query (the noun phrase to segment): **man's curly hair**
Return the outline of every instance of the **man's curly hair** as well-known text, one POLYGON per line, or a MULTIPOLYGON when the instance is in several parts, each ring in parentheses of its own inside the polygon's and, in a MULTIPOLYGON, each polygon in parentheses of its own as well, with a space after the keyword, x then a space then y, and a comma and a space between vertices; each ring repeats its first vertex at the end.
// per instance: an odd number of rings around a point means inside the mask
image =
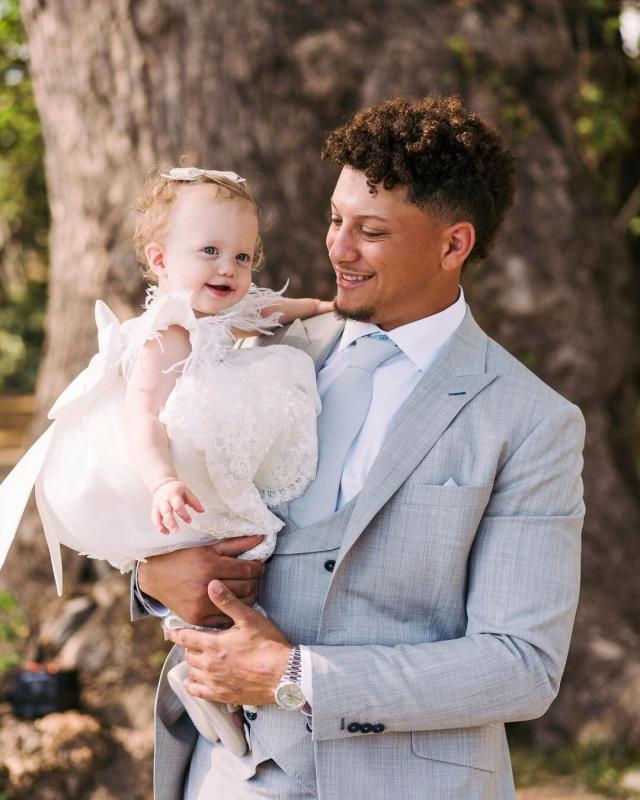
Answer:
POLYGON ((419 100, 399 97, 360 111, 345 125, 335 130, 327 137, 322 152, 323 159, 364 172, 372 195, 381 187, 388 190, 399 184, 408 186, 408 200, 425 211, 451 220, 472 222, 476 233, 476 241, 467 261, 476 262, 486 258, 507 211, 513 203, 515 189, 513 156, 506 148, 499 132, 476 115, 465 110, 458 96, 443 97, 430 96, 419 100))

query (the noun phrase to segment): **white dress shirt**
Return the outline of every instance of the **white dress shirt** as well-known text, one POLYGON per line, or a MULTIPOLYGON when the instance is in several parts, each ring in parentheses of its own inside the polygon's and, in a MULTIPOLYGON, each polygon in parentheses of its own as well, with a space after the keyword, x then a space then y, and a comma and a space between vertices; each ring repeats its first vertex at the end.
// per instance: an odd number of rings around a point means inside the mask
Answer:
MULTIPOLYGON (((445 310, 389 331, 382 331, 377 325, 347 320, 342 336, 318 373, 318 391, 322 401, 331 384, 348 365, 350 346, 360 337, 374 333, 385 333, 399 347, 399 352, 379 366, 373 374, 371 403, 363 425, 348 451, 343 468, 337 505, 338 509, 358 494, 381 447, 387 432, 398 412, 432 363, 442 347, 462 322, 467 310, 463 291, 461 287, 458 299, 445 310)), ((301 645, 301 679, 303 693, 312 706, 311 658, 307 647, 301 645)))

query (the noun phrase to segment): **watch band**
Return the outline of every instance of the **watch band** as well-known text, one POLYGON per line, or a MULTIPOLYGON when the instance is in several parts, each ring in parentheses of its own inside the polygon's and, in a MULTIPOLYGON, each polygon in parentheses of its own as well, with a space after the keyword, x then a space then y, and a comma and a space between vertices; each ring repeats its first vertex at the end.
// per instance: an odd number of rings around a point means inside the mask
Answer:
POLYGON ((294 645, 291 649, 286 670, 282 677, 282 680, 286 680, 300 685, 302 672, 301 671, 301 651, 299 645, 294 645))

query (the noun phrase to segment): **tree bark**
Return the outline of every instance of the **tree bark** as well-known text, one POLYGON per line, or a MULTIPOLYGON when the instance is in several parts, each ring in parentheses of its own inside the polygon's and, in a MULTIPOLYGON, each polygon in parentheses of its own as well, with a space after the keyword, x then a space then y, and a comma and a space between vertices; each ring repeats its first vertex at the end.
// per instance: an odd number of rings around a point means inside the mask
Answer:
POLYGON ((30 42, 33 80, 46 143, 46 169, 52 216, 50 294, 46 349, 37 390, 41 413, 96 349, 92 305, 101 297, 122 316, 134 314, 144 294, 131 243, 134 217, 131 207, 148 168, 175 164, 182 152, 197 152, 203 165, 237 171, 249 179, 260 197, 268 264, 261 281, 277 287, 290 277, 292 294, 332 295, 332 276, 323 244, 329 196, 337 173, 318 162, 323 135, 358 108, 398 94, 460 93, 469 106, 501 127, 518 159, 518 200, 494 253, 484 265, 463 271, 465 290, 478 322, 546 381, 582 408, 589 424, 584 473, 588 513, 584 536, 584 583, 572 650, 560 697, 537 726, 538 735, 598 736, 640 742, 639 510, 632 427, 637 401, 634 346, 637 333, 630 260, 577 148, 573 102, 577 89, 576 58, 562 4, 556 0, 535 4, 522 0, 481 4, 409 0, 311 3, 246 0, 213 4, 164 0, 22 0, 23 15, 30 42))

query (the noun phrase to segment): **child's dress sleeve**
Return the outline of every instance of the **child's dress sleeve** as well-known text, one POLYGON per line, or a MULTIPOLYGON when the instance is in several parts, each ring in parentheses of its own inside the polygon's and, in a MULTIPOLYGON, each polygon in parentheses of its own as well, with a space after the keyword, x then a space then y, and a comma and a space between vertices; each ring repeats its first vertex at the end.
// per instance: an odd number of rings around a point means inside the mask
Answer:
POLYGON ((192 349, 196 343, 198 335, 197 321, 190 302, 191 293, 187 291, 177 291, 166 294, 159 294, 157 287, 150 287, 147 292, 144 314, 127 321, 121 325, 124 343, 120 362, 123 374, 127 377, 145 343, 150 340, 157 340, 162 348, 161 334, 170 327, 176 325, 182 327, 188 332, 192 349))

